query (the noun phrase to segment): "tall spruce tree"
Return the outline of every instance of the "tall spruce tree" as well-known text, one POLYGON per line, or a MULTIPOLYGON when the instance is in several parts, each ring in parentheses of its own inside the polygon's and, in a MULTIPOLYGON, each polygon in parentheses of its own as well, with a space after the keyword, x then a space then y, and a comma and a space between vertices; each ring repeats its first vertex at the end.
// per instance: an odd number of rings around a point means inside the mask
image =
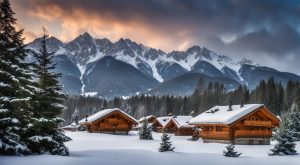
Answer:
POLYGON ((34 69, 36 74, 37 82, 39 89, 35 94, 34 99, 35 103, 33 107, 32 127, 28 130, 27 135, 28 139, 27 142, 29 147, 34 153, 41 154, 48 153, 56 155, 68 155, 69 153, 67 148, 64 144, 64 142, 71 140, 69 137, 65 136, 63 131, 59 128, 59 124, 65 120, 58 117, 65 108, 62 104, 65 97, 65 95, 61 93, 61 86, 59 85, 58 78, 62 75, 54 72, 53 71, 57 65, 53 63, 54 52, 49 53, 47 50, 46 40, 48 36, 47 36, 44 31, 44 35, 42 39, 40 48, 38 52, 33 52, 36 62, 34 69))
POLYGON ((288 128, 289 123, 288 122, 289 114, 286 114, 281 123, 279 128, 277 129, 273 138, 275 140, 279 143, 275 144, 274 148, 271 149, 271 153, 269 153, 270 156, 277 155, 282 155, 280 156, 287 155, 296 155, 297 153, 297 151, 295 149, 296 144, 295 143, 294 132, 288 128))
POLYGON ((291 109, 288 116, 287 121, 288 119, 286 126, 287 124, 288 129, 292 131, 293 132, 293 136, 295 141, 300 141, 300 107, 299 109, 298 105, 294 104, 291 109))
POLYGON ((30 109, 30 102, 32 94, 31 79, 32 74, 29 68, 30 65, 25 62, 26 55, 26 51, 22 36, 23 34, 23 29, 19 30, 15 28, 17 24, 9 0, 0 1, 0 78, 1 76, 0 83, 0 154, 9 155, 30 154, 30 151, 22 138, 28 126, 31 113, 27 111, 30 109))
POLYGON ((152 127, 150 126, 149 125, 146 117, 144 117, 144 120, 142 126, 139 130, 139 138, 142 140, 153 140, 152 133, 152 127))

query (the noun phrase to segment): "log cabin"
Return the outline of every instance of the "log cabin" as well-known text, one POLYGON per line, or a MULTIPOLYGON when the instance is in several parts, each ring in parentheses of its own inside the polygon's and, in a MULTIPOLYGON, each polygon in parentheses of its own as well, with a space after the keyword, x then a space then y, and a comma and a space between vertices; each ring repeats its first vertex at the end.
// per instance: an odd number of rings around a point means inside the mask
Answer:
POLYGON ((72 123, 72 124, 62 127, 62 129, 65 131, 73 131, 71 132, 78 131, 85 131, 85 127, 84 126, 79 124, 80 125, 76 125, 76 123, 72 123))
POLYGON ((177 136, 192 136, 193 134, 193 127, 196 127, 192 125, 189 125, 189 121, 194 117, 190 116, 173 116, 165 126, 164 128, 163 128, 165 132, 170 133, 174 133, 176 137, 177 136))
POLYGON ((279 126, 280 120, 262 104, 245 104, 247 105, 240 104, 242 105, 217 106, 213 107, 192 119, 189 124, 194 125, 201 128, 200 136, 203 140, 204 143, 212 142, 227 143, 239 144, 252 145, 252 144, 259 145, 266 145, 270 144, 270 139, 272 136, 272 129, 279 126))
POLYGON ((164 127, 165 127, 165 126, 169 121, 170 119, 171 121, 172 116, 165 116, 161 117, 155 118, 157 119, 153 122, 152 127, 152 128, 154 132, 162 132, 164 127))
POLYGON ((133 128, 135 130, 139 130, 142 126, 146 118, 148 125, 148 127, 152 127, 152 125, 156 119, 157 118, 153 115, 151 115, 149 116, 143 117, 138 120, 139 123, 138 126, 137 126, 133 128))
POLYGON ((149 123, 153 123, 156 119, 157 118, 153 115, 151 115, 149 116, 143 117, 138 120, 139 123, 143 123, 146 117, 147 122, 149 123))
POLYGON ((128 134, 128 132, 132 130, 132 128, 138 124, 138 121, 129 115, 117 108, 113 109, 108 109, 102 110, 93 115, 79 121, 80 124, 85 125, 86 128, 88 132, 97 132, 101 133, 118 134, 128 134))

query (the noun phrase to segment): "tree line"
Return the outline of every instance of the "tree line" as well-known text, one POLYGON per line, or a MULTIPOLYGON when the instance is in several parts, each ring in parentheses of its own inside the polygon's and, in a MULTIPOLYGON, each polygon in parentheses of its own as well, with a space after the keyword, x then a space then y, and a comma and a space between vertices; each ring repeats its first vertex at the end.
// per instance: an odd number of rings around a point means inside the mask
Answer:
POLYGON ((135 96, 125 99, 117 97, 112 100, 106 100, 95 97, 71 96, 66 99, 64 104, 69 110, 64 112, 62 117, 67 120, 65 124, 70 124, 72 115, 76 108, 79 110, 80 118, 83 118, 87 115, 91 115, 103 109, 110 108, 119 108, 138 119, 146 115, 150 115, 163 116, 171 114, 176 115, 197 115, 210 108, 216 105, 227 105, 231 102, 234 104, 241 104, 242 101, 244 104, 253 103, 264 104, 267 108, 275 114, 280 116, 284 112, 288 111, 296 100, 300 100, 300 83, 298 82, 289 81, 285 87, 279 82, 275 82, 271 76, 267 81, 261 80, 259 84, 255 89, 250 91, 246 86, 240 86, 236 89, 228 92, 223 84, 216 82, 210 82, 206 87, 203 80, 199 79, 197 86, 192 95, 183 97, 165 96, 157 96, 143 95, 135 96))

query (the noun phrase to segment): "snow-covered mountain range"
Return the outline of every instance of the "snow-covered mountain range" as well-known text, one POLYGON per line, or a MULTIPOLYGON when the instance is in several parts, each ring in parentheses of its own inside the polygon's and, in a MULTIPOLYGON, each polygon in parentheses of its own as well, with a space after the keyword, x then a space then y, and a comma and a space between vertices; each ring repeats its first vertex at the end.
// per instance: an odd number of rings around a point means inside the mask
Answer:
MULTIPOLYGON (((160 94, 156 88, 167 83, 169 84, 187 74, 195 73, 210 77, 210 81, 215 81, 214 78, 221 82, 227 84, 227 88, 234 88, 239 84, 248 85, 250 89, 255 87, 261 79, 266 79, 272 76, 278 81, 285 83, 289 80, 300 80, 299 76, 289 73, 284 73, 268 67, 262 67, 245 58, 240 61, 235 60, 227 56, 218 54, 204 47, 197 46, 193 46, 184 51, 174 51, 167 53, 158 49, 148 47, 130 40, 122 38, 114 43, 105 38, 101 39, 97 39, 93 37, 88 33, 84 33, 68 43, 64 43, 54 37, 50 37, 47 42, 49 51, 56 51, 55 61, 58 65, 57 71, 63 73, 61 81, 64 86, 65 92, 76 94, 97 94, 102 97, 111 98, 117 96, 128 96, 136 93, 147 92, 151 93, 151 89, 156 90, 155 94, 160 94), (222 82, 223 78, 227 82, 222 82)), ((28 44, 28 49, 37 50, 40 42, 39 38, 28 44)), ((187 90, 184 94, 189 94, 194 89, 196 82, 187 90)), ((181 96, 182 91, 176 93, 181 96)), ((191 76, 184 76, 186 78, 191 76)))

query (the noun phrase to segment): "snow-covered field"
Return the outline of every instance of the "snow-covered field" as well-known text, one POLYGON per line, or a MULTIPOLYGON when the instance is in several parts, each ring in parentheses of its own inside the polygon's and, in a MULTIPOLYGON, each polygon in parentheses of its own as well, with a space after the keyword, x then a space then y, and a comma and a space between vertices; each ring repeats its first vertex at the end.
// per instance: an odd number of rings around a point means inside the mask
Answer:
MULTIPOLYGON (((114 135, 80 132, 67 132, 66 134, 71 137, 73 141, 66 143, 70 150, 70 157, 45 155, 29 156, 18 157, 10 156, 0 156, 0 165, 122 165, 183 165, 216 165, 220 164, 225 165, 238 165, 242 164, 251 165, 269 164, 276 165, 300 165, 300 155, 294 156, 267 156, 272 145, 261 146, 257 145, 250 146, 248 145, 237 145, 236 148, 239 152, 242 152, 242 156, 238 158, 227 158, 222 155, 222 152, 226 146, 225 144, 207 143, 202 143, 202 141, 188 141, 188 137, 184 137, 172 136, 173 145, 176 147, 174 152, 161 153, 157 151, 159 146, 161 134, 153 133, 155 139, 150 141, 139 140, 136 132, 131 132, 129 136, 123 135, 114 135)), ((297 146, 297 151, 300 152, 300 144, 298 141, 297 146)))

